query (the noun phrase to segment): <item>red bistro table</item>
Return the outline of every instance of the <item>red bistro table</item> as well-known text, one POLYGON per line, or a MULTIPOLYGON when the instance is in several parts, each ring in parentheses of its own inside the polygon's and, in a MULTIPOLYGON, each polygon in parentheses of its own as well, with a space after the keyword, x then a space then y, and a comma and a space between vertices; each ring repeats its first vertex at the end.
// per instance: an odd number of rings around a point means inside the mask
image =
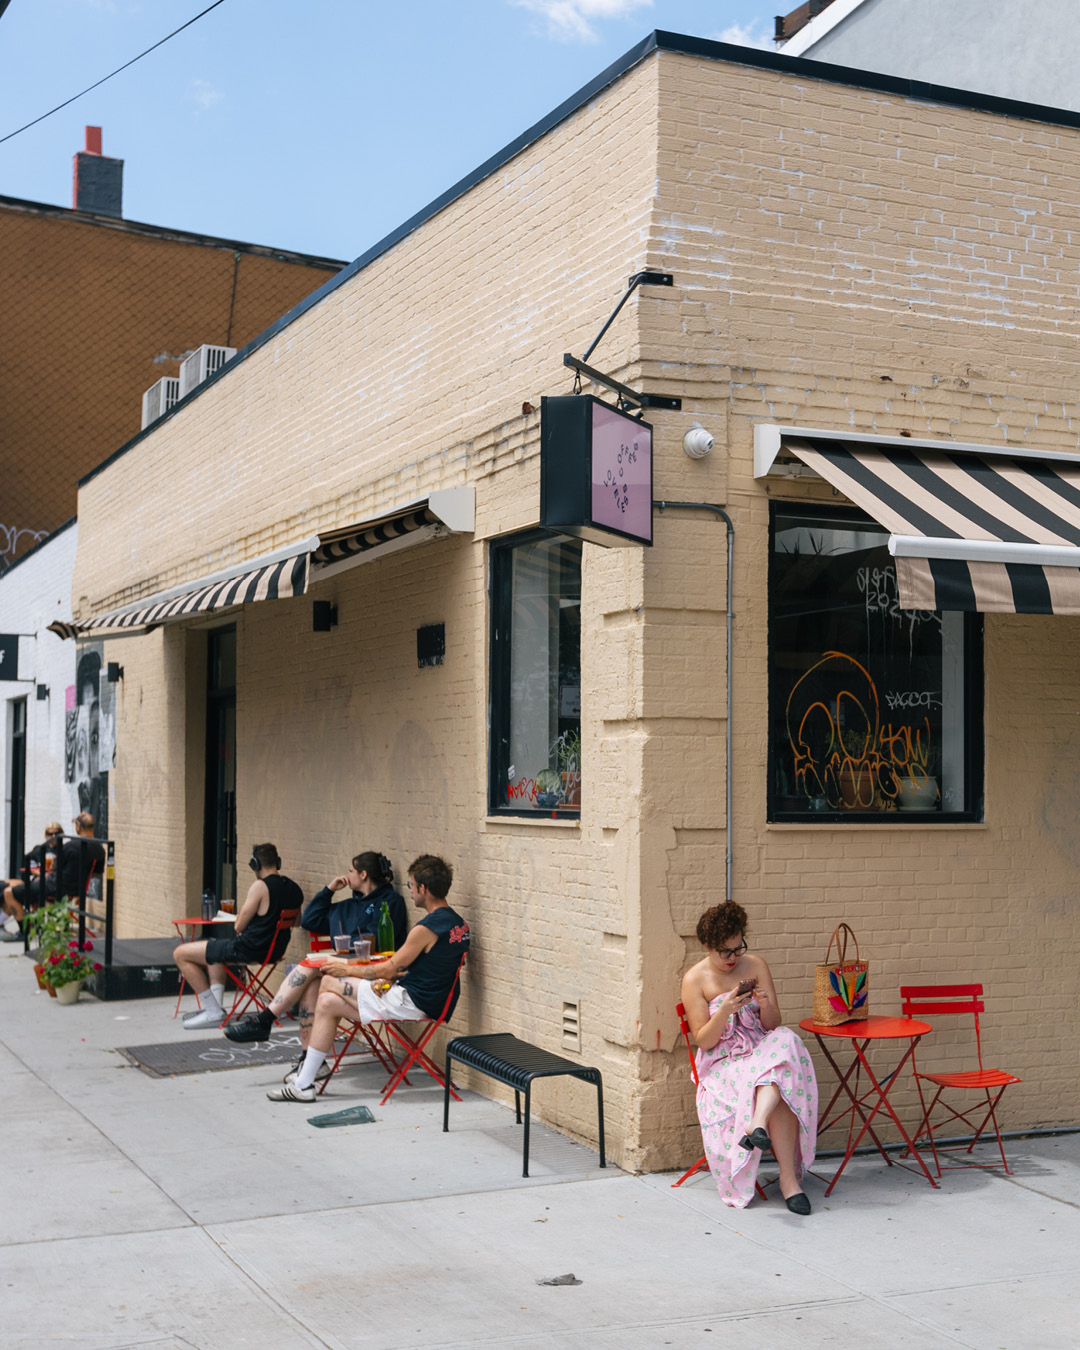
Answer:
POLYGON ((867 1132, 887 1165, 916 1169, 889 1156, 873 1129, 874 1118, 882 1108, 893 1121, 926 1179, 936 1188, 938 1184, 929 1171, 889 1101, 889 1094, 922 1037, 933 1029, 930 1024, 915 1019, 871 1015, 866 1018, 834 1026, 821 1025, 808 1018, 800 1022, 800 1030, 814 1034, 823 1054, 837 1076, 838 1086, 824 1111, 820 1113, 819 1134, 845 1117, 849 1117, 847 1149, 840 1166, 824 1192, 830 1194, 867 1132), (874 1075, 866 1055, 867 1047, 874 1041, 908 1040, 908 1046, 895 1069, 881 1079, 874 1075), (849 1041, 854 1053, 847 1070, 841 1069, 826 1043, 831 1039, 849 1041), (846 1095, 849 1103, 830 1113, 842 1094, 846 1095), (860 1077, 864 1070, 870 1086, 860 1089, 860 1077), (856 1115, 862 1122, 862 1128, 855 1134, 856 1115), (874 1106, 868 1111, 864 1108, 871 1101, 874 1106))
MULTIPOLYGON (((182 942, 199 940, 205 936, 227 936, 226 928, 231 932, 235 919, 235 914, 229 917, 206 919, 200 916, 192 916, 171 920, 182 942), (184 936, 184 928, 190 929, 190 936, 184 936), (206 929, 217 928, 215 932, 207 933, 206 929)), ((185 981, 181 975, 179 983, 177 1001, 173 1016, 174 1020, 179 1013, 180 1004, 185 986, 185 981)), ((201 1008, 201 1002, 196 994, 197 1005, 201 1008)))

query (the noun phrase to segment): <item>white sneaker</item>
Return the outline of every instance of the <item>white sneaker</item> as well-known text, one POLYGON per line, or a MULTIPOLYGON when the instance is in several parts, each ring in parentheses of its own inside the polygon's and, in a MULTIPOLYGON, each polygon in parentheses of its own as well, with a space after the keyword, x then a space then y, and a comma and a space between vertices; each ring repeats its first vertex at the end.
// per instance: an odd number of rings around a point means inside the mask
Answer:
POLYGON ((200 1030, 220 1027, 225 1020, 227 1015, 224 1010, 215 1010, 206 1009, 186 1019, 183 1024, 183 1030, 200 1030))
MULTIPOLYGON (((284 1077, 282 1081, 286 1084, 294 1083, 304 1063, 305 1055, 302 1053, 297 1063, 284 1077)), ((323 1061, 316 1073, 316 1083, 324 1081, 332 1076, 332 1064, 327 1060, 323 1061)))
POLYGON ((317 1097, 317 1089, 313 1086, 301 1089, 293 1083, 288 1083, 278 1089, 274 1089, 267 1093, 268 1100, 276 1102, 292 1101, 306 1103, 314 1103, 317 1097))
POLYGON ((20 931, 19 922, 17 918, 13 915, 7 915, 4 920, 4 931, 10 934, 19 935, 20 931))

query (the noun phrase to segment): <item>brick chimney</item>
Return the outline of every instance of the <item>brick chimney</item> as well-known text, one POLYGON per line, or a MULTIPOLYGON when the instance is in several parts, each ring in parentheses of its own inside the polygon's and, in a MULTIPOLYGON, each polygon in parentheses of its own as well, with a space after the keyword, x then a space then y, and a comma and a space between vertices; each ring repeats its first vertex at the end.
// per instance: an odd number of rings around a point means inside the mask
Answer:
POLYGON ((73 209, 117 217, 122 217, 122 192, 123 160, 102 156, 102 131, 100 127, 85 126, 86 148, 74 156, 73 189, 73 209))

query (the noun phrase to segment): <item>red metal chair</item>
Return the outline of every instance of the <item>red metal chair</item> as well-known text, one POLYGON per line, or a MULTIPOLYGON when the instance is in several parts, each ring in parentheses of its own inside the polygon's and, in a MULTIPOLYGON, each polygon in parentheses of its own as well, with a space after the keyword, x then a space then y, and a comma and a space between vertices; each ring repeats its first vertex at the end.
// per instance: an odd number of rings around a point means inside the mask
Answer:
MULTIPOLYGON (((923 1113, 922 1123, 911 1139, 914 1146, 923 1135, 927 1136, 939 1178, 942 1170, 931 1117, 938 1104, 948 1115, 938 1122, 938 1127, 952 1119, 961 1120, 975 1133, 965 1151, 969 1154, 992 1121, 1004 1170, 1010 1173, 996 1116, 996 1108, 1007 1086, 1022 1080, 1003 1070, 984 1068, 982 1055, 979 1016, 985 1009, 982 984, 964 985, 902 986, 900 990, 903 1016, 923 1018, 943 1015, 970 1014, 974 1021, 978 1069, 960 1072, 928 1073, 919 1071, 913 1057, 913 1068, 923 1113), (983 1101, 961 1112, 940 1099, 946 1090, 983 1093, 983 1101), (928 1108, 923 1092, 923 1082, 935 1085, 937 1090, 928 1108), (984 1107, 985 1111, 978 1125, 969 1117, 984 1107)), ((978 1167, 996 1167, 997 1163, 971 1163, 955 1164, 955 1168, 978 1167)))
MULTIPOLYGON (((699 1084, 699 1077, 688 1023, 686 1019, 684 1004, 680 1001, 676 1006, 676 1010, 681 1030, 687 1049, 693 1081, 696 1088, 699 1084)), ((704 1155, 671 1186, 675 1188, 681 1186, 684 1182, 701 1170, 708 1170, 708 1157, 704 1155)), ((765 1193, 760 1183, 755 1182, 755 1189, 758 1196, 762 1199, 766 1199, 765 1193)))
POLYGON ((222 1026, 241 1014, 248 1008, 254 1006, 255 1011, 263 1011, 274 996, 268 987, 268 980, 284 956, 288 945, 291 932, 297 921, 300 909, 284 910, 280 914, 266 955, 252 975, 248 965, 240 967, 240 974, 231 966, 226 967, 228 977, 237 988, 236 996, 222 1026))
MULTIPOLYGON (((439 1028, 447 1022, 467 954, 463 952, 442 1010, 438 1018, 409 1021, 386 1020, 365 1024, 353 1019, 343 1019, 350 1027, 349 1033, 333 1061, 331 1072, 317 1089, 320 1096, 348 1052, 359 1031, 373 1052, 391 1075, 384 1085, 380 1105, 384 1104, 402 1082, 410 1085, 407 1074, 410 1069, 417 1065, 434 1078, 440 1087, 446 1088, 444 1074, 427 1054, 425 1048, 439 1028), (405 1052, 400 1061, 395 1054, 393 1046, 383 1039, 383 1032, 405 1052), (407 1033, 406 1028, 424 1028, 415 1038, 407 1033)), ((451 1082, 449 1090, 456 1101, 461 1101, 451 1082)))

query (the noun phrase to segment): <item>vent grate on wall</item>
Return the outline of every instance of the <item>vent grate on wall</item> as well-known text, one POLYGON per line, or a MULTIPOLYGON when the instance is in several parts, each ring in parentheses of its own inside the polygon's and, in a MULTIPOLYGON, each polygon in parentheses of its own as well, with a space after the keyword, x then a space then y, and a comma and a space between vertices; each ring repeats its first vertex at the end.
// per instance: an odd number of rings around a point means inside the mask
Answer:
POLYGON ((203 344, 182 361, 180 368, 180 398, 184 397, 200 384, 214 374, 235 355, 236 348, 203 344))
POLYGON ((145 391, 142 397, 142 413, 141 424, 142 430, 162 416, 179 400, 179 379, 175 377, 164 377, 145 391))
POLYGON ((568 999, 564 998, 562 1002, 562 1048, 580 1052, 581 1048, 580 1013, 580 1002, 576 999, 568 999))

